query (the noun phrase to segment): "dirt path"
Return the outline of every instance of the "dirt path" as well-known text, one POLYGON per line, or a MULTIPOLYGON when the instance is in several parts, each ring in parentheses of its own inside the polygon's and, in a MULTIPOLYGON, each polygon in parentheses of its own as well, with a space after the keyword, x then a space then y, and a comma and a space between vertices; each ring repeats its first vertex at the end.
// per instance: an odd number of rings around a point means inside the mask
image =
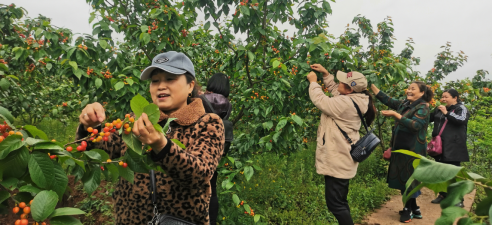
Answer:
MULTIPOLYGON (((378 209, 366 219, 361 224, 368 225, 388 225, 405 224, 398 221, 400 217, 398 212, 403 209, 402 199, 400 195, 395 195, 385 204, 378 209)), ((441 209, 439 204, 432 204, 431 202, 435 197, 434 192, 426 188, 422 189, 422 195, 417 198, 417 205, 421 208, 423 219, 414 219, 408 224, 429 225, 433 225, 436 220, 440 217, 441 213, 441 209)), ((470 210, 474 199, 475 193, 475 189, 473 192, 465 196, 464 201, 465 209, 470 210)))

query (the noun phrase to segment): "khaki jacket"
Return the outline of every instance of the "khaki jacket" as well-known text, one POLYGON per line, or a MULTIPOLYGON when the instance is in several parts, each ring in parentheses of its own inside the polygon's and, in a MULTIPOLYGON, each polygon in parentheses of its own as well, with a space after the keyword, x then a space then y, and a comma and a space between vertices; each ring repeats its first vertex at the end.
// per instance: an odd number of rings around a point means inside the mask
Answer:
POLYGON ((345 95, 341 95, 338 91, 338 85, 334 80, 334 76, 331 74, 323 79, 325 86, 333 97, 326 96, 319 84, 312 82, 309 87, 309 93, 311 100, 318 109, 322 112, 320 122, 317 133, 317 137, 316 160, 315 165, 318 174, 330 176, 341 179, 351 179, 356 175, 358 163, 353 160, 350 154, 351 146, 337 127, 337 123, 341 129, 345 131, 354 143, 360 139, 359 130, 361 126, 361 122, 356 109, 351 99, 358 105, 363 114, 368 110, 369 96, 364 94, 356 93, 345 95))

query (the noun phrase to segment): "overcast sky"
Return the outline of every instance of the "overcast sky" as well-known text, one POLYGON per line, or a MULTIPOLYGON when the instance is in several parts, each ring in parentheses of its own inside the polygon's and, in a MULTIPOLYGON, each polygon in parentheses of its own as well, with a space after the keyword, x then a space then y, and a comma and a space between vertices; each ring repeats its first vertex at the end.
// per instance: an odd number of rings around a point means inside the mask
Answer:
MULTIPOLYGON (((460 79, 474 76, 479 69, 485 69, 492 73, 492 27, 490 23, 492 19, 492 0, 415 0, 411 1, 395 0, 339 0, 335 3, 330 2, 334 13, 328 17, 329 25, 328 32, 336 37, 343 33, 348 23, 355 27, 351 23, 354 16, 360 14, 371 20, 374 27, 388 16, 392 17, 395 30, 395 52, 399 53, 404 47, 408 37, 412 37, 415 43, 415 49, 414 56, 421 58, 421 65, 415 69, 424 74, 433 67, 436 54, 441 51, 439 47, 451 41, 453 51, 464 51, 468 58, 468 62, 461 68, 447 77, 445 81, 460 79)), ((39 13, 52 19, 52 24, 70 29, 75 33, 91 33, 92 29, 88 22, 91 7, 83 0, 0 0, 1 4, 9 4, 13 2, 27 10, 30 17, 36 17, 39 13)), ((289 26, 283 26, 279 29, 287 29, 289 26)), ((202 19, 204 13, 199 13, 202 19)), ((492 79, 492 74, 487 76, 492 79)), ((367 46, 365 41, 362 45, 367 46)))

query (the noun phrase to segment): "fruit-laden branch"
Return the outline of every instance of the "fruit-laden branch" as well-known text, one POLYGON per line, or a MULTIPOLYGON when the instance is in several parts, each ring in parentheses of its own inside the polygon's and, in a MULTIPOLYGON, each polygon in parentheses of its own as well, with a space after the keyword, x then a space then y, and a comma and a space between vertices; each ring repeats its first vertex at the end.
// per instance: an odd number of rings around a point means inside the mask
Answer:
POLYGON ((233 127, 237 122, 238 120, 239 122, 240 117, 241 119, 244 114, 244 111, 246 107, 244 105, 243 107, 238 114, 233 120, 232 123, 233 123, 233 127))
POLYGON ((70 143, 65 144, 64 147, 64 148, 68 146, 69 145, 84 141, 85 140, 91 139, 90 138, 90 136, 83 138, 70 143))
MULTIPOLYGON (((237 54, 236 50, 229 44, 230 43, 226 41, 222 38, 221 38, 226 44, 234 53, 235 54, 237 54)), ((221 37, 225 37, 224 36, 219 26, 217 26, 217 28, 221 37)), ((216 17, 212 15, 212 17, 217 24, 218 24, 217 18, 216 17)))

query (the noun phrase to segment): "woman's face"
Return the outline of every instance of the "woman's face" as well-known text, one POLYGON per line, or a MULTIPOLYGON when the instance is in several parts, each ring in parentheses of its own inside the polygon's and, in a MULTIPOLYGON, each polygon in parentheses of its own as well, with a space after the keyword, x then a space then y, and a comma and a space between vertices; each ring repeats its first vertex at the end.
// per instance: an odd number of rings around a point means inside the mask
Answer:
POLYGON ((337 89, 340 94, 341 95, 345 95, 349 94, 353 92, 353 89, 351 88, 347 85, 343 83, 341 83, 338 85, 338 89, 337 89))
POLYGON ((407 90, 407 99, 411 102, 413 102, 417 100, 423 96, 424 94, 423 90, 422 93, 416 83, 412 83, 407 90))
POLYGON ((452 97, 448 92, 444 92, 442 95, 441 100, 442 103, 446 104, 446 106, 450 106, 456 104, 457 104, 457 97, 455 98, 452 97))
POLYGON ((155 104, 159 107, 159 109, 167 114, 169 114, 187 105, 187 99, 189 94, 192 93, 195 83, 194 81, 188 84, 185 75, 176 75, 164 72, 153 75, 151 78, 150 91, 153 102, 155 104))

